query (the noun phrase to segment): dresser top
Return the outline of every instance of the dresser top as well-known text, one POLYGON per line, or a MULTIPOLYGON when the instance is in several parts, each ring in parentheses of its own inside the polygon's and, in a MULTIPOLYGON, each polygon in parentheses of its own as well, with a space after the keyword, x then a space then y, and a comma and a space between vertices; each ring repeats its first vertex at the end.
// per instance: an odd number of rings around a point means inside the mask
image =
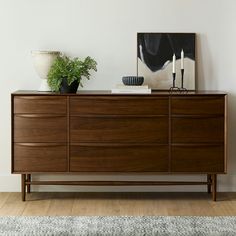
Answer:
POLYGON ((152 94, 115 94, 110 92, 112 91, 108 90, 81 90, 76 92, 78 93, 74 94, 70 93, 71 94, 62 94, 58 92, 44 92, 33 90, 18 90, 11 94, 16 95, 44 95, 51 96, 55 95, 66 96, 91 95, 98 96, 108 96, 106 95, 113 96, 164 96, 162 95, 167 96, 172 95, 176 96, 181 95, 179 96, 186 95, 226 95, 227 93, 222 91, 204 90, 200 90, 182 91, 175 91, 171 92, 167 90, 152 90, 152 94))

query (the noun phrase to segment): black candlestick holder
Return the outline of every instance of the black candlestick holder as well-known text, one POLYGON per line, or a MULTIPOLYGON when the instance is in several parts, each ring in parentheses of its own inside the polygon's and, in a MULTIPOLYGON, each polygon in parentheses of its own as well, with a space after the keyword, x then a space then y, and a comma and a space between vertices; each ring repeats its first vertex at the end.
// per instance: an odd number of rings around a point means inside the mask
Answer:
POLYGON ((170 89, 170 91, 178 91, 181 89, 178 87, 176 87, 175 83, 176 77, 176 73, 172 73, 173 79, 173 85, 170 89))
POLYGON ((184 69, 181 69, 181 86, 180 90, 186 91, 188 89, 184 88, 184 69))

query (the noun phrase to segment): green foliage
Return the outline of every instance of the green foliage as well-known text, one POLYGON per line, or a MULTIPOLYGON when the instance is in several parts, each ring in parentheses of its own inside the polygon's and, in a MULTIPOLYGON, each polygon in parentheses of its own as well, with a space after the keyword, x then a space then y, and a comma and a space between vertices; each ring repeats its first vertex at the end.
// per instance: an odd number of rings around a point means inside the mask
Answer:
POLYGON ((48 84, 52 90, 53 91, 58 92, 60 88, 63 78, 67 78, 69 86, 73 81, 78 81, 79 85, 82 86, 81 81, 82 76, 83 76, 88 79, 90 79, 90 70, 98 71, 97 70, 97 64, 95 60, 90 57, 86 57, 84 61, 80 60, 79 58, 75 58, 73 59, 66 56, 58 56, 53 63, 49 71, 47 78, 48 84))

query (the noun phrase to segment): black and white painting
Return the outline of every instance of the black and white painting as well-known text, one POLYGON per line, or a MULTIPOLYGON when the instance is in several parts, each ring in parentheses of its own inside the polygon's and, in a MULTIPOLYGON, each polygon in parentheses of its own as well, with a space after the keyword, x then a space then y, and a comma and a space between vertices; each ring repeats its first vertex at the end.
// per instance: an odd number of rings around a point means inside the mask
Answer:
POLYGON ((172 73, 175 72, 176 74, 176 86, 181 87, 181 69, 184 70, 184 87, 190 90, 195 90, 195 33, 138 33, 137 38, 137 74, 144 77, 144 84, 149 85, 150 88, 157 89, 168 89, 172 87, 173 81, 173 77, 172 73))

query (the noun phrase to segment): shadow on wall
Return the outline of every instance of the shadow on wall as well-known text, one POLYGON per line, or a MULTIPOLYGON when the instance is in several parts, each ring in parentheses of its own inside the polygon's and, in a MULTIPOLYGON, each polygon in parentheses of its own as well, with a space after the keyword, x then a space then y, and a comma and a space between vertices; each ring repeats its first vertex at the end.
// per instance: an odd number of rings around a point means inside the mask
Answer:
POLYGON ((196 89, 200 89, 200 90, 204 89, 208 89, 215 88, 216 86, 216 80, 214 80, 215 76, 214 77, 214 72, 212 64, 212 58, 209 46, 208 40, 206 35, 204 34, 197 33, 196 36, 196 89), (204 65, 207 65, 207 70, 208 74, 207 75, 205 70, 204 72, 204 65))

